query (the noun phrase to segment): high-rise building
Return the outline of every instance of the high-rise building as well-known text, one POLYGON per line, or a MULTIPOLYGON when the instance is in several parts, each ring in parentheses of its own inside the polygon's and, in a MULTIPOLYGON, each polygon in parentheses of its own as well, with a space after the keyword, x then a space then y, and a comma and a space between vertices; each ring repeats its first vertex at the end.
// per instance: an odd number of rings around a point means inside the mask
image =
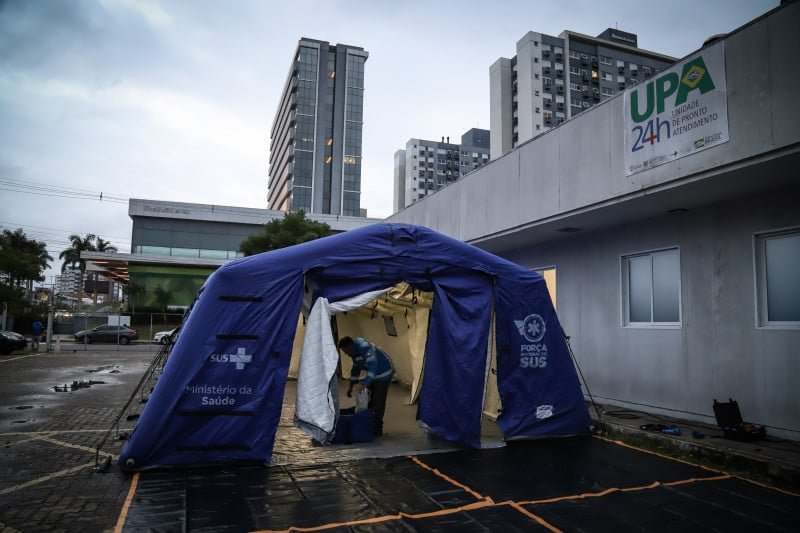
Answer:
POLYGON ((336 45, 314 39, 302 38, 298 44, 271 131, 271 147, 268 189, 268 209, 354 216, 362 216, 360 204, 364 77, 364 66, 369 54, 363 48, 340 44, 336 45))
POLYGON ((673 64, 677 58, 639 49, 637 35, 610 28, 595 37, 566 30, 556 37, 530 31, 516 43, 517 55, 510 59, 500 57, 490 68, 490 108, 491 158, 495 159, 508 151, 632 85, 650 78, 673 64))
POLYGON ((54 292, 57 294, 67 294, 80 292, 82 276, 81 270, 71 267, 64 270, 61 275, 57 275, 55 278, 55 288, 54 292))
POLYGON ((394 157, 394 211, 396 212, 457 180, 473 170, 488 162, 489 158, 489 130, 473 128, 462 135, 460 144, 450 143, 450 138, 442 137, 441 142, 411 138, 406 144, 406 148, 396 151, 394 157))

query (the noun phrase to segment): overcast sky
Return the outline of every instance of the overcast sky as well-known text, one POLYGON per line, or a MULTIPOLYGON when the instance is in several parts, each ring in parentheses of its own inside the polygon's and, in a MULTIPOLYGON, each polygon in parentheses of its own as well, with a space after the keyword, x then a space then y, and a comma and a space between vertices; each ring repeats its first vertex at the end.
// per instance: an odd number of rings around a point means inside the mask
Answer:
POLYGON ((513 57, 517 40, 530 30, 556 35, 567 29, 595 36, 610 26, 638 34, 639 47, 679 58, 693 51, 710 35, 729 32, 778 5, 778 0, 634 1, 624 0, 499 1, 281 1, 29 0, 0 1, 0 227, 24 229, 31 237, 46 241, 55 260, 50 276, 62 266, 57 257, 71 233, 94 233, 114 243, 123 252, 129 252, 131 223, 127 213, 127 197, 266 208, 270 127, 299 37, 306 37, 360 46, 370 53, 365 69, 365 113, 361 204, 372 218, 389 216, 392 208, 393 153, 411 138, 457 138, 471 127, 489 128, 489 67, 498 57, 513 57))

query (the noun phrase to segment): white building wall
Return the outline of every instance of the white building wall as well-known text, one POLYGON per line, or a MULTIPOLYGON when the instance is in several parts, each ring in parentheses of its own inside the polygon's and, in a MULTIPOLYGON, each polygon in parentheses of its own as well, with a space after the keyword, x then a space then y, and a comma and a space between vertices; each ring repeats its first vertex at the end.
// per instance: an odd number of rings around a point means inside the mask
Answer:
POLYGON ((512 85, 511 81, 512 75, 511 60, 504 58, 499 58, 490 68, 490 159, 496 159, 512 149, 512 85))
POLYGON ((800 389, 793 383, 800 370, 800 328, 758 328, 755 316, 754 232, 800 226, 798 167, 800 163, 800 99, 796 98, 800 72, 789 67, 800 47, 800 3, 791 3, 725 38, 729 142, 631 176, 624 172, 623 96, 614 97, 511 152, 426 199, 390 217, 388 221, 421 224, 504 255, 531 268, 557 266, 557 309, 567 332, 573 335, 578 359, 594 393, 611 401, 710 421, 713 399, 737 398, 747 420, 768 426, 773 434, 800 437, 800 389), (679 329, 632 328, 622 326, 621 261, 622 255, 674 246, 680 247, 682 319, 679 329), (666 214, 672 209, 688 209, 681 215, 666 214), (561 232, 570 227, 583 229, 577 233, 561 232))
POLYGON ((401 149, 396 151, 394 155, 394 188, 393 203, 394 213, 406 206, 406 183, 407 179, 406 164, 406 150, 401 149))
POLYGON ((622 405, 654 407, 665 412, 677 411, 708 422, 713 421, 712 399, 726 400, 731 397, 739 401, 746 419, 771 426, 773 433, 800 435, 800 395, 794 382, 800 368, 797 348, 800 338, 800 329, 772 329, 756 327, 753 259, 754 233, 800 225, 800 187, 788 187, 777 194, 770 192, 680 214, 674 214, 516 250, 504 255, 529 269, 555 265, 556 270, 559 318, 569 336, 593 395, 602 400, 622 405), (621 269, 623 255, 678 246, 681 265, 681 327, 660 329, 624 326, 621 269))

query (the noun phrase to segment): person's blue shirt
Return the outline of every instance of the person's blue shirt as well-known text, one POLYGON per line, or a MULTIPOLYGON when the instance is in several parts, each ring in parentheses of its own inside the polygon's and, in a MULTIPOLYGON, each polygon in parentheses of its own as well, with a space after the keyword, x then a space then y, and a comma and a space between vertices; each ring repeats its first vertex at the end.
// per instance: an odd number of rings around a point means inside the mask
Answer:
POLYGON ((351 355, 353 362, 353 366, 351 372, 351 382, 356 382, 361 372, 366 370, 367 374, 363 384, 369 387, 373 381, 387 381, 391 379, 394 373, 394 369, 391 361, 387 354, 382 350, 363 338, 359 337, 354 339, 354 348, 351 355))
POLYGON ((43 328, 43 324, 40 321, 36 320, 32 325, 32 332, 34 336, 42 335, 41 334, 43 328))

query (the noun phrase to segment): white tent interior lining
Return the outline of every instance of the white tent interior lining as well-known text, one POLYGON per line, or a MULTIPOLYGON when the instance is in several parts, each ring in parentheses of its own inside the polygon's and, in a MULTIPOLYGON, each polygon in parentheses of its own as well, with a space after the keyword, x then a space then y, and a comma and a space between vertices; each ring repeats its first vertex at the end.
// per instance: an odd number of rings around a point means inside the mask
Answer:
MULTIPOLYGON (((401 283, 388 289, 360 295, 345 301, 332 303, 324 301, 315 320, 323 319, 327 324, 322 333, 315 331, 309 338, 309 329, 315 309, 322 298, 315 302, 312 308, 310 298, 305 301, 303 314, 299 316, 289 371, 289 379, 298 379, 297 417, 311 417, 327 427, 332 427, 331 415, 311 414, 309 406, 301 407, 306 400, 300 397, 308 392, 308 382, 301 375, 301 366, 308 365, 311 369, 302 372, 331 371, 332 359, 323 362, 322 351, 324 345, 335 352, 342 378, 349 378, 352 362, 349 357, 343 357, 336 348, 328 317, 335 314, 338 337, 363 337, 380 347, 390 356, 395 368, 395 378, 409 388, 408 405, 417 402, 421 387, 430 312, 433 301, 433 294, 412 289, 407 283, 401 283), (327 335, 327 339, 320 338, 327 335)), ((496 352, 493 322, 487 350, 488 367, 484 393, 484 414, 493 420, 497 418, 501 407, 496 378, 496 352)), ((325 405, 332 403, 335 395, 330 392, 325 405)), ((323 383, 328 383, 331 375, 323 383)))

